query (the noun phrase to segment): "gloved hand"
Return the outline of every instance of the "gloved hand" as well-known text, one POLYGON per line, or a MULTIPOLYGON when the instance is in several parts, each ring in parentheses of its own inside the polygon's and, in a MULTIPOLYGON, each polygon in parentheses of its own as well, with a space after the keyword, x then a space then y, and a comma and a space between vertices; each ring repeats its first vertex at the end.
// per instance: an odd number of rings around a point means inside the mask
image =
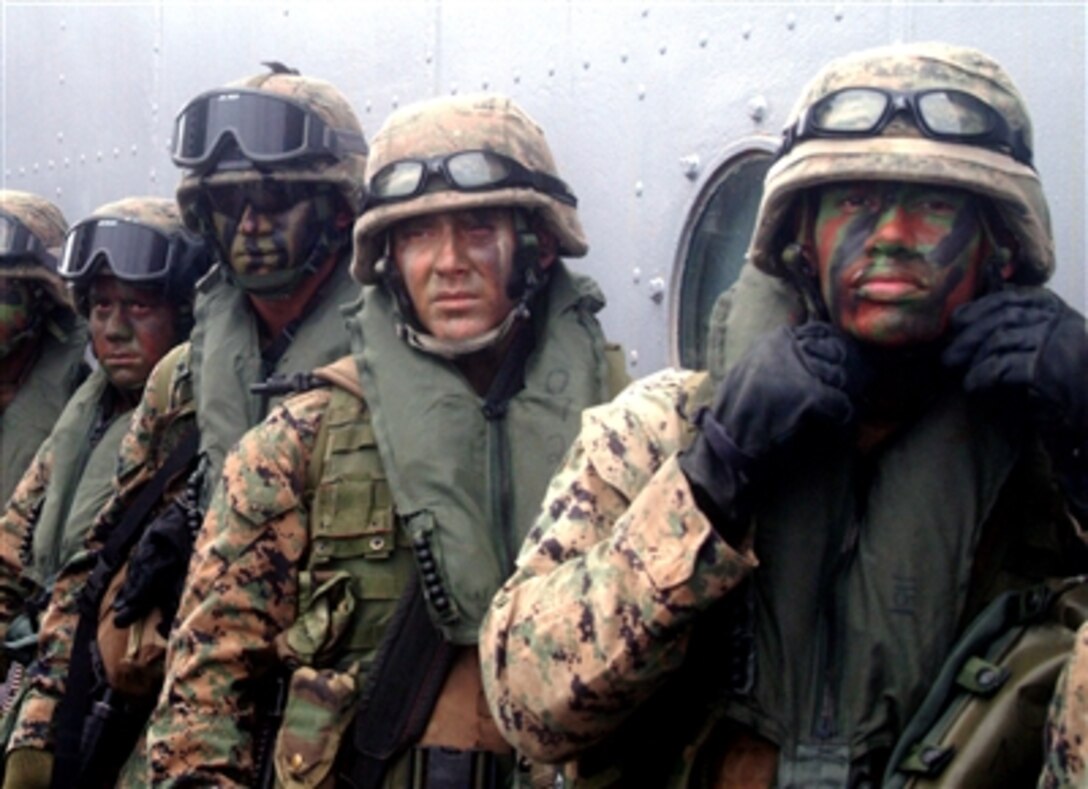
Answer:
POLYGON ((739 497, 765 460, 808 424, 821 422, 845 427, 855 416, 854 401, 865 386, 866 369, 856 342, 828 323, 813 322, 794 328, 780 328, 757 341, 720 384, 713 405, 696 417, 700 430, 691 446, 679 458, 680 466, 692 487, 701 507, 716 510, 706 513, 717 526, 735 515, 734 508, 739 497))
POLYGON ((1005 290, 984 296, 959 308, 952 316, 952 326, 956 334, 942 356, 943 363, 951 367, 965 367, 964 388, 969 392, 1002 392, 1019 403, 1026 402, 1036 423, 1048 430, 1069 433, 1081 439, 1088 437, 1088 336, 1084 318, 1051 292, 1043 289, 1005 290))
POLYGON ((1088 331, 1083 317, 1051 292, 1043 289, 999 291, 982 297, 958 309, 951 318, 955 336, 941 357, 945 365, 965 368, 963 383, 966 392, 1001 395, 1017 408, 1026 408, 1027 414, 1039 428, 1066 492, 1082 511, 1088 512, 1088 331))
POLYGON ((130 556, 126 579, 112 605, 115 615, 115 625, 125 627, 143 618, 155 608, 162 610, 164 625, 168 628, 176 609, 178 593, 186 575, 192 547, 192 534, 187 521, 186 509, 180 500, 176 500, 146 529, 130 556))
POLYGON ((35 748, 24 747, 12 751, 6 756, 3 789, 50 789, 54 758, 51 752, 35 748))

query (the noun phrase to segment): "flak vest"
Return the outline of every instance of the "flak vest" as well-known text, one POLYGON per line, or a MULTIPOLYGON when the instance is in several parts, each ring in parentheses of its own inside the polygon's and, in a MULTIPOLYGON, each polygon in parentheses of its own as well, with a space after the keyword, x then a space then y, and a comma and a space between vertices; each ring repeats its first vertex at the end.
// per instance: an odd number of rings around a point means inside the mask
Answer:
POLYGON ((53 452, 53 463, 43 506, 33 531, 31 561, 25 571, 42 589, 50 585, 63 563, 80 549, 97 513, 109 498, 120 444, 128 425, 131 408, 116 413, 98 441, 92 446, 89 440, 99 417, 102 401, 108 386, 105 373, 97 369, 75 392, 59 418, 49 439, 53 452))
POLYGON ((25 472, 42 442, 47 438, 70 396, 78 386, 86 371, 83 356, 87 340, 84 326, 80 323, 65 330, 58 330, 46 332, 38 359, 14 398, 0 415, 0 504, 5 503, 25 472))
MULTIPOLYGON (((668 786, 708 786, 746 773, 749 782, 722 785, 838 788, 881 779, 867 770, 880 770, 903 727, 922 701, 965 622, 998 590, 1063 573, 1055 556, 1052 567, 1025 566, 1020 574, 995 570, 1008 554, 979 563, 975 556, 984 532, 1032 531, 1031 509, 1040 525, 1035 540, 1046 543, 1049 490, 1026 454, 1023 434, 969 403, 959 390, 948 386, 921 415, 866 457, 857 452, 852 437, 824 433, 794 446, 775 461, 774 479, 753 508, 754 549, 762 564, 750 579, 754 646, 746 688, 722 680, 730 659, 728 639, 708 633, 717 626, 711 613, 696 631, 686 673, 687 702, 673 702, 673 714, 705 720, 668 780, 668 786)), ((758 335, 782 323, 796 323, 801 307, 786 285, 747 266, 708 342, 711 374, 692 378, 690 413, 712 402, 718 382, 758 335)), ((605 765, 623 750, 623 733, 609 749, 605 765)), ((590 778, 577 786, 610 785, 590 778)), ((1040 551, 1055 551, 1055 544, 1039 544, 1040 551)))
POLYGON ((545 314, 537 318, 538 340, 525 372, 525 387, 512 398, 501 436, 481 413, 482 400, 450 363, 412 349, 396 334, 393 304, 383 287, 368 287, 351 310, 355 355, 316 374, 335 384, 316 441, 307 481, 312 494, 309 561, 299 576, 299 619, 277 639, 277 652, 295 666, 275 753, 277 777, 283 786, 318 786, 328 779, 345 728, 351 721, 363 682, 398 601, 417 566, 411 539, 424 534, 439 564, 436 587, 456 605, 454 612, 433 612, 435 623, 455 643, 472 644, 487 601, 512 569, 513 558, 496 545, 519 545, 535 518, 547 483, 580 426, 581 409, 605 400, 626 380, 618 350, 607 345, 594 315, 604 303, 596 284, 555 264, 545 314), (510 524, 497 523, 489 488, 502 484, 499 458, 513 467, 504 470, 517 480, 510 524))
POLYGON ((346 261, 334 269, 316 295, 310 311, 294 330, 293 338, 269 370, 262 360, 257 320, 245 292, 227 282, 222 270, 216 269, 199 283, 194 313, 195 323, 191 336, 190 364, 200 437, 200 450, 207 458, 209 466, 205 475, 204 495, 207 500, 219 476, 227 453, 248 429, 261 421, 276 401, 251 393, 250 387, 275 375, 309 371, 332 362, 350 352, 348 332, 339 306, 356 298, 359 286, 351 280, 346 261))

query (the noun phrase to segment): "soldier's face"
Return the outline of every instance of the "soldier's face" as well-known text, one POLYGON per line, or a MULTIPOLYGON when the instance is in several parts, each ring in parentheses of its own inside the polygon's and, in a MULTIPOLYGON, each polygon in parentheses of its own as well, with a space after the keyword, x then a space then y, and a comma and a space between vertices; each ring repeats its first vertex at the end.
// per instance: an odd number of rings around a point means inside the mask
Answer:
POLYGON ((976 295, 985 251, 978 199, 965 191, 895 182, 853 182, 826 186, 820 190, 813 239, 821 292, 833 322, 860 340, 888 347, 898 347, 935 340, 945 332, 952 311, 976 295))
POLYGON ((138 288, 109 276, 97 276, 90 287, 88 324, 95 356, 113 385, 121 389, 142 389, 152 368, 170 348, 181 339, 177 335, 177 311, 174 305, 167 302, 157 290, 138 288))
POLYGON ((462 340, 476 337, 499 325, 513 309, 514 303, 507 294, 506 288, 512 270, 516 239, 512 210, 507 209, 482 208, 414 217, 398 223, 390 232, 391 253, 404 282, 417 316, 425 330, 436 338, 448 340, 462 340))
POLYGON ((224 187, 208 190, 214 224, 221 246, 228 254, 231 268, 238 274, 257 276, 295 268, 307 259, 320 236, 322 228, 320 216, 330 214, 333 201, 331 195, 317 195, 311 185, 267 182, 244 187, 224 187))
POLYGON ((0 275, 0 359, 6 357, 18 343, 17 338, 33 324, 33 310, 35 302, 32 286, 22 279, 0 275))

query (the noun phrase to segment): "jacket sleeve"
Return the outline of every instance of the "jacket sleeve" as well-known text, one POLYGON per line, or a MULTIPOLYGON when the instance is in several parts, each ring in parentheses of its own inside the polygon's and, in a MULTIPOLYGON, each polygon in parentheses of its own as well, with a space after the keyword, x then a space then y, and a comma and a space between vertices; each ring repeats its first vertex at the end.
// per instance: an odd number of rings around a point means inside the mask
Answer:
POLYGON ((43 503, 51 475, 53 462, 52 441, 48 437, 39 448, 27 469, 14 490, 0 519, 0 642, 2 642, 13 619, 23 610, 27 597, 35 591, 35 585, 24 577, 24 560, 31 540, 34 522, 43 503))
POLYGON ((293 411, 291 402, 244 436, 228 457, 196 544, 168 651, 164 685, 151 719, 147 742, 151 784, 157 786, 194 785, 236 786, 254 784, 253 732, 262 681, 276 664, 275 637, 292 624, 296 616, 299 565, 309 543, 304 495, 306 473, 321 411, 320 398, 306 397, 312 408, 293 411))
POLYGON ((667 371, 630 387, 613 403, 586 411, 581 432, 545 497, 542 514, 523 547, 515 573, 495 597, 481 632, 481 653, 484 681, 491 709, 507 739, 533 759, 560 762, 614 730, 684 659, 691 628, 699 613, 740 583, 757 564, 752 551, 737 552, 720 539, 697 507, 674 456, 692 437, 682 409, 691 374, 667 371))

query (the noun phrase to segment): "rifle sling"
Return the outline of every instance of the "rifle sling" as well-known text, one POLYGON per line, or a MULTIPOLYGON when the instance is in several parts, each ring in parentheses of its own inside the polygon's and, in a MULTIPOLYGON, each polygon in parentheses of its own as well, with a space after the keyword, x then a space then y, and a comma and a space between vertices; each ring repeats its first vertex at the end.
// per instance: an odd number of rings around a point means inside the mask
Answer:
POLYGON ((51 785, 55 789, 67 789, 91 778, 80 774, 83 756, 80 749, 84 719, 89 709, 94 681, 91 648, 97 633, 99 606, 107 586, 128 555, 153 507, 160 501, 167 486, 196 457, 199 441, 198 429, 194 426, 188 429, 166 461, 144 485, 98 553, 96 564, 79 597, 80 616, 73 643, 65 691, 55 713, 56 735, 54 755, 55 759, 51 785))
POLYGON ((418 741, 426 727, 458 650, 443 638, 429 616, 418 577, 414 573, 387 628, 361 692, 359 706, 352 726, 354 751, 350 771, 352 785, 359 787, 379 786, 385 772, 394 758, 418 741))

